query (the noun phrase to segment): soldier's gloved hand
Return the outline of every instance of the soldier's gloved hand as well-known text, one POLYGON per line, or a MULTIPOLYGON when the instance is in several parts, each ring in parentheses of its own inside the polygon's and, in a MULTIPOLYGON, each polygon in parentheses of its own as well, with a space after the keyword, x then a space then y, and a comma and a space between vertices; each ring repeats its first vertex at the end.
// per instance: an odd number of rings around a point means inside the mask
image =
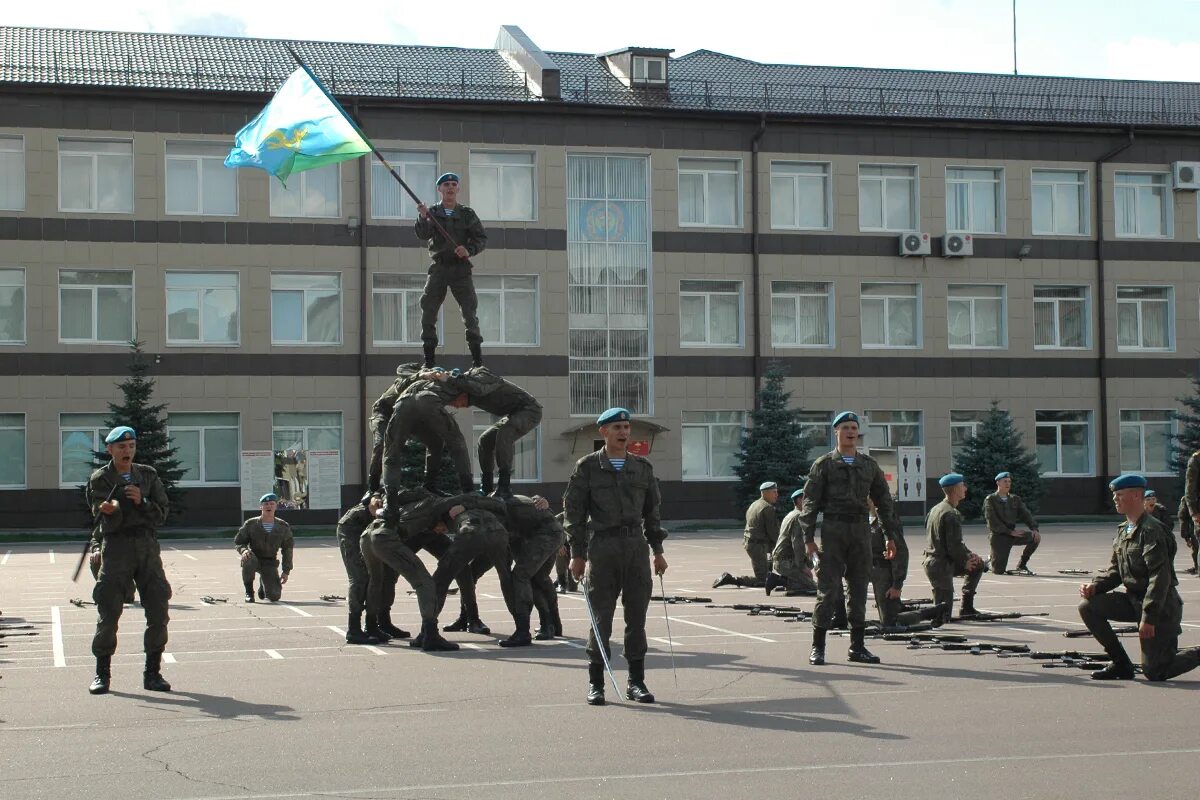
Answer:
POLYGON ((586 558, 576 557, 571 559, 569 567, 571 575, 577 582, 582 579, 586 568, 587 562, 586 558))

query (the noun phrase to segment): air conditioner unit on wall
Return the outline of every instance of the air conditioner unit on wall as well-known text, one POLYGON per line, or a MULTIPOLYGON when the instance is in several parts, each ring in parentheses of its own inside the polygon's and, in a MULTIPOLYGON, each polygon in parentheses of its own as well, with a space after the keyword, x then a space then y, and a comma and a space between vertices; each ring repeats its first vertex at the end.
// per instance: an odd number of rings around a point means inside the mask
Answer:
POLYGON ((925 256, 931 254, 931 243, 929 234, 922 232, 901 233, 898 238, 899 246, 899 254, 902 256, 925 256))
POLYGON ((942 255, 947 258, 956 257, 963 257, 973 255, 973 240, 971 234, 949 233, 942 236, 942 255))
POLYGON ((1178 190, 1184 190, 1195 191, 1200 190, 1200 162, 1180 162, 1172 163, 1173 189, 1178 190))

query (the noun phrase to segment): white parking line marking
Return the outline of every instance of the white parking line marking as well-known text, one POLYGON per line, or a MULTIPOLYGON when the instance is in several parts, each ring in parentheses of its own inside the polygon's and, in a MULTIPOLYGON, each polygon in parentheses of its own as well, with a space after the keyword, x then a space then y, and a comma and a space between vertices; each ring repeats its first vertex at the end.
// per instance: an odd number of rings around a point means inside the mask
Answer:
POLYGON ((284 602, 279 602, 277 604, 290 610, 299 615, 303 617, 312 617, 313 615, 308 612, 284 602))
POLYGON ((12 551, 8 550, 0 561, 0 566, 7 564, 11 555, 12 555, 12 551))
POLYGON ((278 651, 271 649, 265 649, 264 651, 271 659, 282 660, 284 658, 278 651))
POLYGON ((162 656, 162 662, 169 664, 173 664, 177 663, 175 656, 171 653, 164 652, 162 656))
POLYGON ((184 551, 177 547, 171 546, 170 549, 181 554, 185 557, 194 561, 198 561, 199 559, 191 554, 184 551))
POLYGON ((52 630, 54 667, 65 667, 66 663, 63 644, 62 629, 60 610, 58 606, 51 607, 52 630))
POLYGON ((764 637, 748 634, 741 633, 693 621, 679 617, 674 617, 673 621, 706 629, 729 635, 750 639, 756 641, 770 643, 776 643, 776 640, 764 637))
POLYGON ((49 564, 56 564, 56 559, 54 550, 50 549, 48 554, 49 556, 49 564))

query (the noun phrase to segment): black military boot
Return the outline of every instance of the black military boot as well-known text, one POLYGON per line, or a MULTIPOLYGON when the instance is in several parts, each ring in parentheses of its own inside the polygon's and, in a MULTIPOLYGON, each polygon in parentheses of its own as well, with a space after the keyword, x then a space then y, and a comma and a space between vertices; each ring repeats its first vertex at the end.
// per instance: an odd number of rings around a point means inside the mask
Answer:
POLYGON ((875 664, 880 663, 880 658, 871 653, 865 646, 865 629, 860 627, 851 628, 850 635, 851 642, 848 654, 848 661, 859 663, 875 664))
POLYGON ((108 693, 110 688, 111 674, 111 656, 98 656, 95 676, 88 689, 89 693, 95 695, 108 693))
POLYGON ((600 706, 605 705, 605 694, 604 671, 603 665, 589 664, 589 689, 586 700, 587 704, 594 706, 600 706))
POLYGON ((510 486, 511 480, 511 470, 506 470, 500 469, 498 472, 498 480, 496 488, 491 496, 502 499, 508 499, 513 497, 513 493, 510 486))
POLYGON ((145 690, 160 692, 171 692, 171 686, 163 677, 160 670, 161 658, 161 652, 147 653, 146 662, 146 666, 143 677, 143 685, 145 690))
POLYGON ((365 629, 365 634, 369 637, 375 638, 378 643, 387 644, 392 637, 381 628, 377 616, 369 612, 366 614, 365 629))
POLYGON ((563 627, 559 608, 557 604, 557 600, 555 597, 555 601, 551 608, 552 616, 552 623, 555 636, 559 637, 563 636, 563 627))
POLYGON ((254 586, 253 581, 244 583, 245 591, 245 602, 250 603, 254 603, 255 599, 254 586))
POLYGON ((481 347, 481 342, 468 342, 468 346, 470 351, 473 367, 479 367, 483 366, 481 347))
POLYGON ((467 632, 478 635, 490 635, 491 631, 490 627, 477 617, 470 619, 467 626, 467 632))
POLYGON ((421 640, 421 649, 426 652, 450 652, 460 650, 459 645, 444 639, 439 632, 436 620, 422 622, 421 640))
POLYGON ((494 489, 494 476, 492 472, 486 471, 481 472, 480 487, 481 491, 484 496, 490 495, 494 489))
POLYGON ((346 643, 360 645, 372 645, 380 643, 378 639, 365 633, 362 629, 361 621, 362 613, 355 613, 351 612, 349 615, 346 636, 346 643))
POLYGON ((465 613, 460 613, 460 614, 455 621, 443 627, 442 630, 446 632, 462 632, 467 631, 471 621, 470 621, 465 613))
POLYGON ((555 626, 551 620, 547 619, 540 622, 538 631, 533 637, 535 640, 542 641, 552 640, 556 638, 555 626))
POLYGON ((423 366, 426 368, 433 368, 435 365, 435 359, 436 343, 429 343, 427 342, 423 344, 424 357, 423 366))
POLYGON ((929 621, 934 628, 940 627, 950 619, 952 604, 947 603, 943 604, 939 603, 934 605, 919 609, 918 613, 920 620, 929 621))
POLYGON ((769 571, 765 578, 764 584, 766 595, 770 596, 774 588, 785 588, 787 583, 786 579, 773 571, 769 571))
POLYGON ((712 587, 715 589, 730 585, 738 585, 737 579, 728 572, 724 572, 717 580, 713 582, 712 587))
POLYGON ((399 639, 410 639, 411 633, 399 628, 392 623, 390 619, 390 611, 386 610, 379 614, 379 629, 392 638, 399 639))
POLYGON ((813 627, 813 640, 809 660, 810 665, 821 666, 825 664, 826 629, 819 627, 813 627))
POLYGON ((963 618, 974 616, 978 614, 977 609, 973 606, 974 593, 963 592, 959 616, 963 618))
POLYGON ((461 494, 473 494, 476 489, 472 473, 466 472, 458 475, 461 494))
POLYGON ((262 580, 260 579, 257 591, 257 596, 259 600, 265 600, 266 596, 264 586, 262 580))
POLYGON ((1091 678, 1095 680, 1132 680, 1135 676, 1135 668, 1123 648, 1118 652, 1110 652, 1111 663, 1105 667, 1091 673, 1091 678))
POLYGON ((629 661, 629 673, 626 694, 627 699, 640 703, 655 703, 655 697, 646 687, 644 677, 644 660, 639 660, 629 661))
POLYGON ((513 615, 516 625, 515 632, 509 637, 505 639, 499 640, 498 644, 502 647, 522 647, 532 645, 532 637, 530 631, 530 615, 527 613, 513 615))

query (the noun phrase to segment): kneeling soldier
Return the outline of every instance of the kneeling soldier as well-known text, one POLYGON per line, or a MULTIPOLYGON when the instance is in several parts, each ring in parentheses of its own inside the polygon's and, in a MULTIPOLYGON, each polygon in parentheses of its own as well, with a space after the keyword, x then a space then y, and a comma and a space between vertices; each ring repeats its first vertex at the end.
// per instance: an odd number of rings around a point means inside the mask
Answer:
POLYGON ((950 473, 938 479, 945 498, 930 511, 927 520, 927 547, 925 551, 924 568, 933 590, 935 604, 944 609, 942 619, 947 622, 951 615, 954 594, 953 581, 954 576, 966 576, 962 591, 962 604, 959 615, 967 616, 977 613, 973 601, 980 580, 987 567, 981 558, 966 547, 962 533, 962 515, 956 508, 966 496, 967 488, 962 474, 950 473))
POLYGON ((287 583, 293 566, 293 534, 289 523, 275 516, 278 500, 276 493, 267 493, 260 498, 261 515, 245 521, 235 536, 234 545, 240 557, 242 577, 246 593, 245 599, 247 603, 254 603, 254 578, 257 573, 261 576, 258 598, 275 602, 281 598, 282 586, 287 583), (280 571, 279 554, 282 550, 282 575, 280 571))

